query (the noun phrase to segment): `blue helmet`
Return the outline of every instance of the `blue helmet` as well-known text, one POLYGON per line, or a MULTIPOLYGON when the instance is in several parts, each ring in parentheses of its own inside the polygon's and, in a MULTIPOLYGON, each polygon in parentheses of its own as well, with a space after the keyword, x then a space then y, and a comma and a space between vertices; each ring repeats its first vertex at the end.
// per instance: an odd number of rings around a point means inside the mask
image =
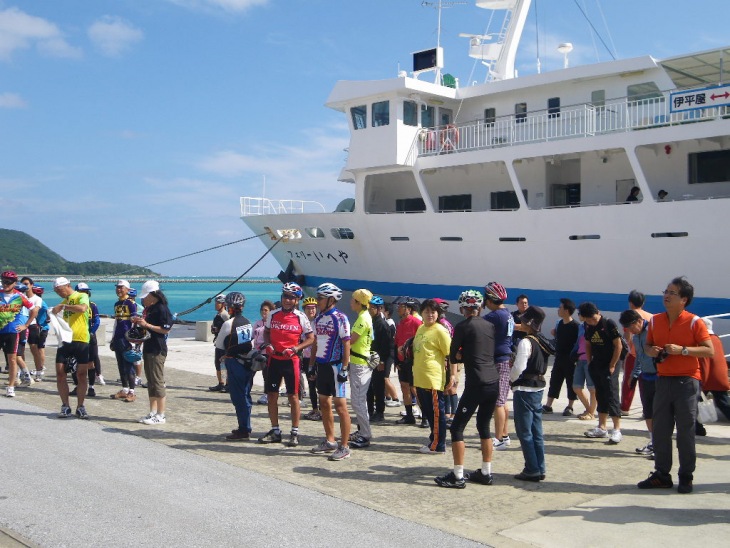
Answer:
POLYGON ((373 296, 370 302, 371 305, 380 306, 384 306, 384 302, 382 298, 378 296, 373 296))
POLYGON ((131 298, 135 298, 137 295, 137 290, 133 288, 130 288, 128 292, 128 296, 131 298))

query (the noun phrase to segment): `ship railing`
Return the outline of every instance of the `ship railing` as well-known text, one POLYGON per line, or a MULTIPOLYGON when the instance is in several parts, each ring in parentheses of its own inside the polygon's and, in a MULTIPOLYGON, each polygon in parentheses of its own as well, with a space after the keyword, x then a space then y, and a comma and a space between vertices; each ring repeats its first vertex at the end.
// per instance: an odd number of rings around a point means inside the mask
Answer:
MULTIPOLYGON (((707 316, 704 316, 703 319, 708 319, 712 320, 719 319, 723 319, 723 321, 730 319, 730 313, 723 313, 719 314, 707 316)), ((720 334, 717 333, 717 327, 716 329, 717 324, 713 322, 713 330, 717 336, 721 339, 730 338, 730 333, 720 334)), ((730 358, 730 354, 725 354, 725 359, 730 358)))
POLYGON ((240 197, 241 213, 243 217, 260 215, 281 214, 289 214, 318 213, 325 212, 325 207, 320 203, 315 201, 293 200, 275 200, 259 197, 240 197))
POLYGON ((730 107, 722 106, 671 113, 669 109, 669 95, 637 100, 621 99, 602 103, 598 105, 590 104, 511 115, 484 120, 426 128, 419 132, 407 157, 407 165, 414 165, 417 157, 501 147, 571 138, 587 137, 607 133, 637 130, 712 120, 730 116, 730 107))

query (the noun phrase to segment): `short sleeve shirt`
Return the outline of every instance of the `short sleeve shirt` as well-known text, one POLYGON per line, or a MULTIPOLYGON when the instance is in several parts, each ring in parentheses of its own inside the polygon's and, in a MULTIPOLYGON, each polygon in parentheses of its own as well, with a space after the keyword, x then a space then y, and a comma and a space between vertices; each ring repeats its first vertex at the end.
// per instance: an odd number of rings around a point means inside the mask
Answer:
POLYGON ((367 360, 359 357, 354 354, 355 353, 365 356, 369 356, 371 346, 373 338, 373 331, 372 318, 367 310, 363 310, 359 314, 350 331, 359 335, 357 342, 351 343, 350 354, 350 362, 354 364, 363 365, 367 365, 367 360))
POLYGON ((62 301, 62 304, 71 305, 86 305, 86 311, 82 313, 65 310, 63 315, 65 320, 72 329, 72 341, 79 342, 89 343, 90 339, 89 322, 91 311, 89 297, 86 293, 80 292, 74 292, 62 301))
MULTIPOLYGON (((692 313, 684 310, 670 327, 667 313, 655 314, 649 324, 646 343, 654 346, 663 347, 668 344, 673 344, 685 347, 694 347, 705 341, 710 340, 709 334, 703 321, 692 313)), ((659 376, 686 376, 701 380, 699 359, 691 356, 669 355, 663 362, 657 365, 657 372, 659 376)))
POLYGON ((124 339, 125 334, 132 328, 131 318, 137 314, 137 305, 132 299, 124 299, 126 300, 116 302, 114 308, 114 316, 116 320, 115 331, 112 339, 124 339))
POLYGON ((350 341, 350 326, 348 318, 340 311, 336 307, 330 310, 319 314, 315 319, 315 332, 317 348, 316 355, 316 363, 341 363, 343 358, 343 341, 350 341))
POLYGON ((594 363, 603 366, 608 367, 612 359, 614 351, 614 340, 621 336, 617 325, 614 321, 602 316, 596 326, 591 326, 586 323, 584 339, 591 343, 591 356, 594 363))
MULTIPOLYGON (((274 348, 275 353, 282 353, 285 349, 297 346, 300 342, 302 336, 312 332, 312 328, 309 320, 303 312, 295 308, 289 311, 279 308, 270 312, 265 321, 265 328, 269 330, 269 339, 270 343, 274 348)), ((280 360, 289 359, 280 356, 275 355, 271 358, 280 360)))
POLYGON ((413 371, 414 386, 421 388, 433 390, 444 390, 446 375, 445 360, 449 353, 451 342, 451 337, 445 327, 437 322, 430 326, 422 325, 418 328, 413 340, 413 354, 414 358, 413 371))
POLYGON ((0 333, 16 333, 16 326, 20 325, 23 320, 21 313, 23 308, 32 309, 33 305, 24 295, 14 290, 10 292, 0 291, 0 333))
MULTIPOLYGON (((151 306, 147 307, 144 312, 145 321, 150 324, 168 330, 172 328, 173 324, 173 317, 168 307, 160 301, 151 306)), ((162 334, 149 330, 151 337, 143 343, 143 354, 167 355, 167 334, 162 334)))

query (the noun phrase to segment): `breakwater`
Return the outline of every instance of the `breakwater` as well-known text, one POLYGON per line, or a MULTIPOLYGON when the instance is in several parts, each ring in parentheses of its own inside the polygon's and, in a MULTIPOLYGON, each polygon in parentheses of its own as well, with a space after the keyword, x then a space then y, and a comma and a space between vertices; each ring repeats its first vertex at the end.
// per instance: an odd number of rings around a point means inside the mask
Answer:
MULTIPOLYGON (((163 284, 188 283, 210 284, 229 283, 233 282, 236 278, 216 277, 146 277, 121 275, 117 276, 82 276, 66 274, 48 275, 36 275, 30 274, 29 277, 33 279, 35 283, 44 283, 53 282, 58 276, 65 276, 74 284, 79 282, 108 283, 113 284, 121 278, 128 280, 132 284, 141 284, 150 279, 154 279, 163 284)), ((244 278, 235 283, 246 284, 255 284, 276 283, 279 281, 275 278, 244 278)))

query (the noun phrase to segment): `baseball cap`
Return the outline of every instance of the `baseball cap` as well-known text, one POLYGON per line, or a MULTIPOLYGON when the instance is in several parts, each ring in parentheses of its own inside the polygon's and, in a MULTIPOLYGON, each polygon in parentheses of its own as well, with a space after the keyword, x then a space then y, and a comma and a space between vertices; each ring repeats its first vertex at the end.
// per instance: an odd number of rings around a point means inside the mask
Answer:
POLYGON ((150 280, 145 282, 142 287, 139 294, 139 298, 142 299, 146 298, 150 293, 154 291, 159 291, 160 287, 158 282, 154 280, 150 280))
POLYGON ((55 279, 53 283, 53 287, 54 289, 61 286, 70 285, 70 281, 65 277, 59 277, 55 279))
POLYGON ((75 288, 76 291, 86 291, 90 290, 90 288, 86 283, 82 282, 81 282, 77 284, 75 288))
POLYGON ((121 279, 116 283, 116 287, 122 286, 127 288, 128 290, 130 287, 130 285, 128 281, 123 279, 121 279))

